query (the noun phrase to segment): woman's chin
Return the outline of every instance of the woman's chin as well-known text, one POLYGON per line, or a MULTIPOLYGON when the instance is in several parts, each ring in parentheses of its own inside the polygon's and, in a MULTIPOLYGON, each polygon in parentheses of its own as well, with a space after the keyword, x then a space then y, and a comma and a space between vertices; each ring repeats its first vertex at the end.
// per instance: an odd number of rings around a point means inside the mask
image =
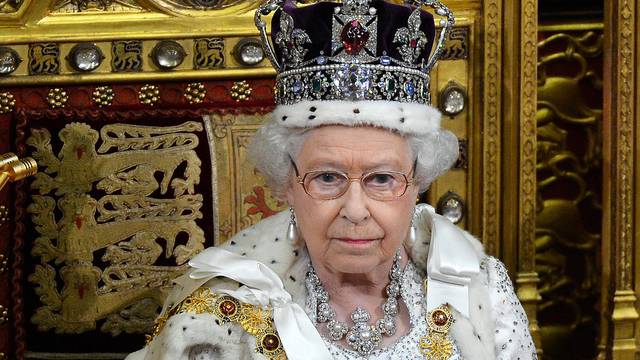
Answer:
POLYGON ((332 256, 329 262, 332 269, 338 272, 348 274, 359 274, 371 272, 382 262, 380 258, 371 254, 337 254, 332 256))

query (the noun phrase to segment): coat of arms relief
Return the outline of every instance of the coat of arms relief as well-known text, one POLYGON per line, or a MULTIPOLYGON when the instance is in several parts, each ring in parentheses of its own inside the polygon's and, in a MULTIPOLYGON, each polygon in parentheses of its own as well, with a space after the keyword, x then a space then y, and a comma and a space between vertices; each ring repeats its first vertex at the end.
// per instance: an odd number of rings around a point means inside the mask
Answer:
POLYGON ((58 333, 81 333, 95 329, 100 321, 100 330, 114 334, 149 332, 171 280, 185 270, 187 261, 204 248, 205 233, 195 222, 202 217, 203 196, 196 193, 196 186, 200 181, 201 162, 195 150, 199 142, 197 133, 204 131, 201 123, 190 121, 174 126, 146 126, 126 124, 109 124, 97 130, 84 123, 69 123, 57 134, 62 145, 56 155, 52 141, 52 134, 46 129, 33 129, 27 142, 34 150, 32 154, 42 170, 32 184, 34 194, 29 208, 38 236, 33 244, 32 255, 39 261, 29 279, 34 285, 41 304, 31 319, 41 330, 53 330, 58 333))

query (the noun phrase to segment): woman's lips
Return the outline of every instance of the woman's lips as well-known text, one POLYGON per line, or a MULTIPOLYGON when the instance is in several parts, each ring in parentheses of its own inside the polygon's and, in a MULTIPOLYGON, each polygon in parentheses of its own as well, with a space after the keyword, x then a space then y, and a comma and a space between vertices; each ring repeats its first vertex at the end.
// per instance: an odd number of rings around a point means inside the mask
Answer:
POLYGON ((356 238, 346 238, 342 237, 344 238, 335 238, 336 240, 352 245, 363 245, 368 244, 379 239, 375 238, 368 239, 356 238))

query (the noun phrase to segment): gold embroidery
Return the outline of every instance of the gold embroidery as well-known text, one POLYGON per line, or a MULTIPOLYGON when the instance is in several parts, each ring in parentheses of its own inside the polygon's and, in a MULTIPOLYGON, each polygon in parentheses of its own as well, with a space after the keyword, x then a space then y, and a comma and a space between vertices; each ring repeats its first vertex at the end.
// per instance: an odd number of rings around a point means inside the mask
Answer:
POLYGON ((43 171, 37 174, 32 184, 31 204, 27 208, 38 236, 33 243, 31 254, 39 259, 28 279, 32 283, 40 303, 30 321, 41 330, 67 334, 81 334, 98 328, 115 336, 121 333, 145 333, 150 331, 163 295, 162 288, 186 270, 188 260, 204 248, 205 234, 196 221, 202 217, 203 197, 195 191, 201 179, 201 161, 196 151, 199 145, 198 132, 203 131, 203 123, 189 121, 171 126, 149 126, 121 123, 108 124, 95 129, 85 123, 69 123, 54 136, 46 129, 32 128, 27 143, 33 149, 31 154, 43 171))
POLYGON ((180 304, 158 318, 151 335, 147 335, 147 345, 151 342, 163 329, 169 317, 179 313, 212 314, 224 323, 231 322, 239 324, 247 333, 255 336, 256 346, 256 351, 271 360, 286 360, 287 358, 281 341, 274 326, 270 307, 264 308, 254 305, 240 302, 231 296, 213 293, 209 288, 203 287, 197 290, 180 304))
POLYGON ((242 311, 243 315, 240 323, 243 329, 249 333, 253 335, 257 335, 261 333, 266 333, 270 330, 271 324, 270 311, 263 309, 259 307, 247 304, 242 304, 242 311))

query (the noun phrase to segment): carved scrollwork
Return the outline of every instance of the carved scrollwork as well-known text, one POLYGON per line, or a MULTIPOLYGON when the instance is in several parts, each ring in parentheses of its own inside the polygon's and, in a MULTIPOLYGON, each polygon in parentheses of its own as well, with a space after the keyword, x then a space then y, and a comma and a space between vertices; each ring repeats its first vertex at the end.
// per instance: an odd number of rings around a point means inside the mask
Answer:
POLYGON ((184 272, 187 261, 204 248, 204 232, 195 222, 202 217, 202 195, 196 193, 195 185, 199 183, 201 162, 195 151, 199 143, 196 133, 204 130, 199 122, 186 122, 180 125, 162 127, 125 124, 112 124, 104 126, 98 131, 83 123, 69 123, 58 134, 62 144, 60 152, 54 152, 49 130, 35 128, 27 142, 34 150, 32 155, 44 170, 32 184, 35 193, 28 208, 39 235, 32 248, 32 255, 40 259, 29 279, 34 285, 42 305, 31 318, 40 330, 53 330, 58 333, 82 333, 96 328, 98 321, 102 322, 101 330, 112 334, 148 332, 163 298, 162 293, 171 280, 184 272))
POLYGON ((13 13, 19 10, 22 5, 23 5, 24 1, 25 0, 0 0, 0 14, 3 13, 13 13))
POLYGON ((538 64, 539 74, 537 121, 538 125, 537 174, 536 268, 541 280, 540 287, 541 300, 538 315, 545 352, 552 358, 574 357, 585 358, 595 357, 597 342, 595 336, 599 319, 598 308, 600 284, 600 273, 598 256, 601 242, 602 192, 601 177, 602 167, 602 82, 597 65, 602 57, 603 38, 600 32, 550 34, 538 44, 540 55, 538 64), (559 347, 552 344, 564 344, 559 347), (580 354, 574 352, 579 348, 580 354))
POLYGON ((255 8, 261 1, 230 0, 152 0, 150 1, 155 2, 164 6, 171 7, 176 9, 199 10, 218 10, 241 4, 249 5, 253 2, 255 8))
POLYGON ((53 8, 54 12, 75 12, 98 11, 122 11, 134 9, 141 9, 134 0, 59 0, 54 3, 53 8))

